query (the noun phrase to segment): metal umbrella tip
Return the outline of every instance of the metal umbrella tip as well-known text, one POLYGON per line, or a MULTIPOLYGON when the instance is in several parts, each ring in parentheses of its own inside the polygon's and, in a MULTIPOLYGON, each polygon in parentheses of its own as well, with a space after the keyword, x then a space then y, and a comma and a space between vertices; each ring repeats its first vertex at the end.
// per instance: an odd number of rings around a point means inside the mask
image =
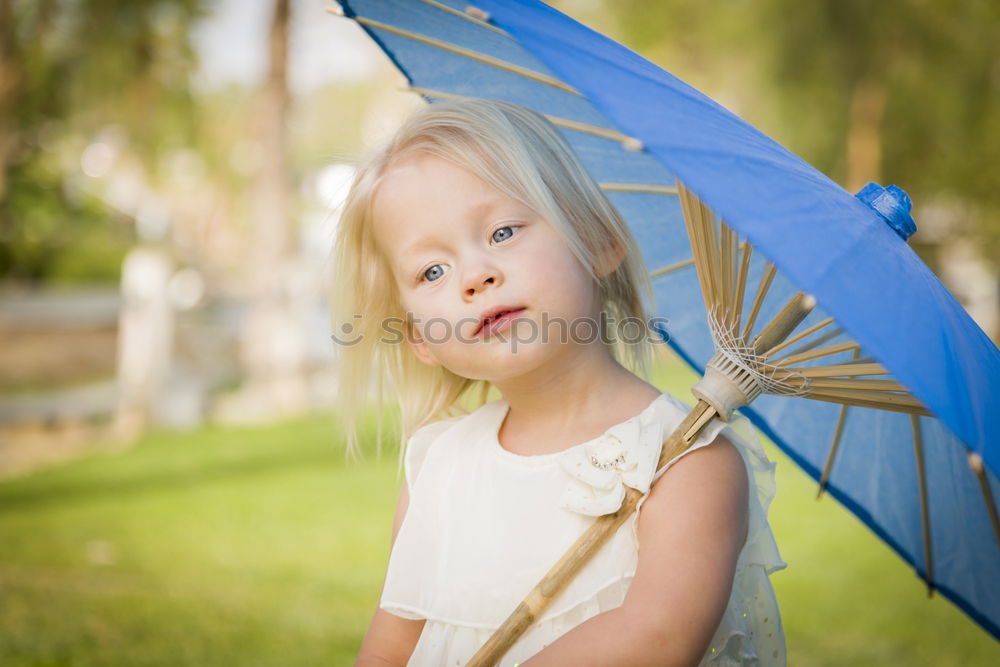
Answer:
POLYGON ((801 301, 802 308, 806 310, 812 310, 817 304, 815 297, 809 294, 805 294, 801 301))
POLYGON ((968 456, 968 461, 971 469, 978 475, 979 475, 983 472, 984 468, 983 460, 980 454, 976 452, 970 452, 968 456))
POLYGON ((484 22, 488 22, 491 17, 490 13, 473 5, 468 5, 465 9, 465 13, 484 22))
POLYGON ((624 147, 628 150, 636 151, 640 151, 644 150, 644 145, 642 141, 633 137, 629 137, 622 142, 624 147))
POLYGON ((339 0, 333 0, 333 4, 325 8, 326 12, 336 16, 341 16, 342 18, 345 14, 342 6, 340 5, 339 0))

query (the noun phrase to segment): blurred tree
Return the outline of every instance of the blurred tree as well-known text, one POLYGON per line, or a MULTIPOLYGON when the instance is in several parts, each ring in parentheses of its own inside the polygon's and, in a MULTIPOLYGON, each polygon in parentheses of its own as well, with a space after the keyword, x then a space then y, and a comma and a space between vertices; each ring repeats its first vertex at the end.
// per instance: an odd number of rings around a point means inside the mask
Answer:
POLYGON ((681 0, 623 0, 583 3, 566 0, 555 4, 606 31, 659 64, 711 94, 853 192, 869 180, 900 184, 911 194, 916 205, 946 202, 949 232, 973 238, 995 273, 1000 271, 1000 187, 995 166, 1000 160, 1000 2, 993 0, 815 0, 803 3, 792 0, 730 0, 720 3, 692 3, 681 0))
POLYGON ((810 136, 828 136, 826 147, 814 143, 806 152, 820 167, 854 191, 870 180, 904 185, 918 204, 943 199, 962 202, 970 216, 955 221, 955 232, 978 238, 984 245, 984 257, 1000 270, 1000 189, 995 169, 1000 153, 1000 2, 989 0, 886 0, 876 3, 859 0, 819 0, 809 3, 770 0, 759 3, 754 26, 767 38, 758 40, 764 70, 772 75, 783 120, 790 125, 796 143, 807 145, 810 136))
POLYGON ((159 167, 155 159, 166 147, 188 145, 196 119, 188 88, 195 61, 189 41, 189 27, 202 12, 202 0, 0 0, 0 280, 43 281, 61 272, 81 278, 114 278, 118 274, 122 254, 131 241, 130 227, 106 223, 124 219, 72 185, 85 149, 111 127, 116 138, 92 155, 98 167, 112 159, 116 150, 125 149, 136 156, 150 180, 159 167))
POLYGON ((308 407, 308 391, 305 374, 305 333, 296 313, 296 295, 300 256, 291 209, 291 180, 287 121, 290 98, 288 82, 288 46, 290 15, 290 0, 274 0, 268 41, 269 67, 267 75, 258 93, 256 134, 263 158, 258 168, 254 196, 255 207, 249 241, 248 260, 243 268, 249 301, 247 315, 242 327, 242 359, 246 376, 243 392, 257 418, 273 411, 286 415, 304 412, 308 407))

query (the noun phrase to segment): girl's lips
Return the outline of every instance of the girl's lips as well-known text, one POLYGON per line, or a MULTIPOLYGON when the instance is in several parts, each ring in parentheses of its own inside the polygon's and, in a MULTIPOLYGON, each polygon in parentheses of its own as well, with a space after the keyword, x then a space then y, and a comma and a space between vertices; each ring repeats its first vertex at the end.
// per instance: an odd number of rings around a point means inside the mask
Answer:
POLYGON ((500 316, 485 324, 481 328, 476 335, 486 336, 491 335, 507 328, 512 320, 516 319, 526 309, 522 308, 518 308, 506 312, 500 316))

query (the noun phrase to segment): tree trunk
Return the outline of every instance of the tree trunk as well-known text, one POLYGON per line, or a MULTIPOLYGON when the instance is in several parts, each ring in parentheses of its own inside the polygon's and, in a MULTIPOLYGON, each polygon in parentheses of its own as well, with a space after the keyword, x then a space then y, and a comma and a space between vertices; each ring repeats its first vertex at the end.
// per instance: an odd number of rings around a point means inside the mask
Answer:
POLYGON ((288 145, 286 127, 289 98, 287 74, 288 34, 290 14, 289 0, 276 0, 269 35, 270 68, 258 99, 258 137, 264 158, 259 168, 255 192, 254 218, 246 269, 250 303, 244 328, 242 354, 245 373, 244 396, 248 416, 256 418, 301 413, 308 405, 304 370, 304 332, 294 309, 294 285, 298 253, 291 219, 288 145))
POLYGON ((849 190, 855 192, 870 181, 879 181, 881 165, 881 126, 886 100, 886 89, 884 78, 876 73, 869 73, 855 83, 850 102, 849 121, 847 140, 847 167, 846 182, 849 190))
MULTIPOLYGON (((4 200, 7 187, 7 171, 9 158, 15 144, 15 129, 11 112, 20 81, 20 73, 15 60, 13 18, 10 0, 0 0, 0 203, 4 200)), ((0 219, 0 225, 4 223, 0 219)), ((0 226, 0 232, 4 231, 0 226)))

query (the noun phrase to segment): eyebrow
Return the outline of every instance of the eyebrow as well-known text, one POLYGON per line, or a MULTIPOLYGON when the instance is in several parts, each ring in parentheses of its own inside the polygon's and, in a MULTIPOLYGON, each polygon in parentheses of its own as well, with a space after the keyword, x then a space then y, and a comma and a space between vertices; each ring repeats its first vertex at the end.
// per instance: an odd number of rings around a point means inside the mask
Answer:
MULTIPOLYGON (((465 212, 465 218, 479 217, 487 214, 506 203, 504 196, 499 195, 470 208, 465 212)), ((432 248, 440 245, 427 237, 423 237, 406 247, 401 253, 401 257, 405 258, 418 251, 425 248, 432 248)))
POLYGON ((410 259, 412 255, 423 249, 431 249, 440 245, 427 237, 423 237, 410 245, 401 251, 400 257, 403 261, 410 259))

